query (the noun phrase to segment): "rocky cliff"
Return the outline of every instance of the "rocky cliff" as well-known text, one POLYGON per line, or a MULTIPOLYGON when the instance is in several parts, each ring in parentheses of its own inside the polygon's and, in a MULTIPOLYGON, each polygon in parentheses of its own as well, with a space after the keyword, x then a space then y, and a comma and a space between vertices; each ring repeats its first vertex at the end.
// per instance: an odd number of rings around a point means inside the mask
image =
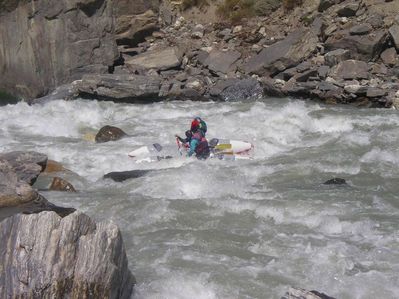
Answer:
POLYGON ((33 98, 45 94, 54 87, 80 78, 82 73, 103 73, 108 71, 108 67, 112 65, 118 54, 114 37, 114 25, 112 0, 62 0, 54 1, 50 4, 47 0, 30 1, 26 0, 9 0, 1 2, 0 11, 0 88, 19 96, 26 98, 33 98))

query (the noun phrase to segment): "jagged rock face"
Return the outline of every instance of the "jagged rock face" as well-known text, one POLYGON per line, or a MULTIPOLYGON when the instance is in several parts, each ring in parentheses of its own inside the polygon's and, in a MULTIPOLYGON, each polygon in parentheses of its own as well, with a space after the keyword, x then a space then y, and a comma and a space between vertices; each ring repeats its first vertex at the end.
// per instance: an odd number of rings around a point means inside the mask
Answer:
POLYGON ((27 98, 38 97, 45 94, 54 87, 80 78, 83 73, 100 72, 106 72, 113 63, 117 56, 117 49, 114 37, 114 27, 112 11, 112 0, 64 0, 52 1, 51 6, 47 0, 28 1, 8 0, 0 8, 0 41, 0 84, 0 88, 13 94, 27 98))
POLYGON ((129 298, 135 281, 133 276, 129 270, 127 259, 120 231, 114 223, 96 223, 87 216, 77 212, 63 218, 52 212, 43 212, 35 215, 17 215, 8 218, 0 223, 0 262, 2 266, 0 273, 0 293, 6 298, 129 298))

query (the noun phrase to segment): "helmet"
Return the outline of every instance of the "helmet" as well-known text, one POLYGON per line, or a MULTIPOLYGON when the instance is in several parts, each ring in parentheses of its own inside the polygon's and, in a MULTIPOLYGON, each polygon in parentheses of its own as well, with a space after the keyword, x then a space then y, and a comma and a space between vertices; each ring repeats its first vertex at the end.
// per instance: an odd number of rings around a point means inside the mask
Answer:
POLYGON ((197 120, 199 119, 194 119, 191 123, 191 131, 193 131, 194 132, 198 130, 200 125, 200 121, 197 120))

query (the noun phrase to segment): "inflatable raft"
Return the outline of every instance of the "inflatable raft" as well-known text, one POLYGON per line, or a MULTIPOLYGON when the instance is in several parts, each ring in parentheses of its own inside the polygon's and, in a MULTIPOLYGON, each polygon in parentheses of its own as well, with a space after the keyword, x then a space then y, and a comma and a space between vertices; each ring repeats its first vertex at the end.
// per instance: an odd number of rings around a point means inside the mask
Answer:
MULTIPOLYGON (((254 147, 251 143, 243 141, 213 138, 209 141, 210 153, 211 151, 210 158, 226 159, 230 160, 241 159, 251 159, 253 155, 254 147)), ((168 159, 177 157, 186 156, 189 147, 188 144, 184 144, 177 139, 176 138, 177 147, 172 145, 167 145, 163 146, 158 143, 155 143, 151 145, 140 147, 128 153, 128 156, 137 160, 145 160, 149 161, 154 160, 168 159)))

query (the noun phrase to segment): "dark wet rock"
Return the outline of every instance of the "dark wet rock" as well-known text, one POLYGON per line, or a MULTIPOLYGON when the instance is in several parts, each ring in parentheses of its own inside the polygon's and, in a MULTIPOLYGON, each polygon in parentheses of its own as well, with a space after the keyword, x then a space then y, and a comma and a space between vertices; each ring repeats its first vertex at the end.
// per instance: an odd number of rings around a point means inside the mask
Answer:
POLYGON ((320 0, 319 7, 318 5, 318 10, 319 12, 323 12, 332 6, 334 5, 339 1, 333 0, 320 0))
POLYGON ((61 191, 72 192, 76 192, 76 191, 72 184, 67 181, 66 180, 59 177, 54 177, 52 182, 49 188, 50 191, 61 191))
POLYGON ((257 55, 249 59, 247 63, 245 64, 244 69, 246 73, 252 73, 260 75, 274 74, 283 71, 288 68, 298 65, 302 61, 309 57, 316 49, 319 41, 316 33, 308 29, 298 29, 289 35, 283 40, 274 44, 269 47, 264 49, 257 55))
POLYGON ((339 178, 334 178, 332 179, 331 179, 323 183, 323 184, 328 185, 345 185, 347 184, 345 179, 339 178))
POLYGON ((336 299, 323 293, 314 290, 310 291, 304 290, 305 289, 293 288, 291 287, 289 290, 281 299, 336 299))
POLYGON ((380 56, 384 64, 388 66, 393 66, 397 65, 399 61, 399 57, 397 52, 395 48, 389 48, 387 49, 381 53, 381 56, 380 56))
POLYGON ((174 47, 157 50, 148 51, 132 57, 126 60, 125 61, 125 65, 131 70, 151 69, 160 70, 166 70, 176 68, 180 66, 182 62, 182 55, 183 53, 174 47))
POLYGON ((398 51, 399 51, 399 24, 396 24, 389 28, 389 33, 393 40, 395 46, 398 51))
POLYGON ((116 141, 121 139, 122 138, 127 136, 127 135, 122 129, 112 126, 107 125, 103 127, 102 127, 96 135, 94 140, 98 143, 102 143, 110 141, 116 141))
POLYGON ((368 79, 369 77, 369 68, 367 63, 363 61, 351 60, 347 60, 341 62, 331 70, 330 75, 330 76, 334 78, 347 80, 358 79, 368 79))
POLYGON ((281 299, 336 299, 323 293, 314 290, 310 291, 304 290, 305 289, 293 288, 291 287, 289 290, 281 299))
POLYGON ((141 42, 145 41, 145 37, 150 36, 154 31, 158 30, 158 15, 151 10, 147 10, 146 12, 139 14, 134 13, 133 11, 130 13, 126 13, 120 12, 120 15, 116 19, 115 31, 116 35, 116 41, 119 45, 121 44, 128 45, 134 47, 141 42))
POLYGON ((94 98, 104 100, 112 100, 116 102, 132 102, 153 101, 160 100, 158 95, 160 90, 161 80, 157 77, 133 75, 102 74, 104 75, 85 75, 77 87, 80 96, 87 98, 94 98))
POLYGON ((213 72, 226 74, 230 71, 235 71, 236 67, 235 62, 241 57, 241 53, 237 51, 222 51, 214 50, 209 53, 209 54, 203 62, 203 63, 207 68, 213 72))
POLYGON ((349 3, 347 4, 346 4, 341 8, 337 11, 338 16, 341 17, 352 17, 356 15, 356 13, 359 8, 359 3, 349 3))
POLYGON ((96 223, 87 216, 81 213, 73 213, 63 218, 52 212, 43 212, 38 214, 26 215, 18 214, 3 220, 0 224, 0 245, 2 272, 0 287, 0 294, 6 294, 10 298, 130 298, 135 280, 128 268, 128 263, 121 234, 117 226, 109 222, 96 223))
POLYGON ((324 56, 326 64, 331 67, 345 60, 347 60, 351 58, 350 55, 350 51, 348 50, 342 49, 338 49, 329 52, 324 55, 326 56, 324 56))
POLYGON ((356 25, 351 28, 350 30, 350 34, 353 35, 364 35, 369 33, 372 29, 371 25, 366 23, 364 24, 356 25))
POLYGON ((113 180, 117 182, 121 182, 129 179, 133 179, 138 178, 144 176, 152 170, 133 170, 131 171, 113 172, 107 173, 109 174, 104 175, 104 179, 106 179, 108 178, 113 180))

